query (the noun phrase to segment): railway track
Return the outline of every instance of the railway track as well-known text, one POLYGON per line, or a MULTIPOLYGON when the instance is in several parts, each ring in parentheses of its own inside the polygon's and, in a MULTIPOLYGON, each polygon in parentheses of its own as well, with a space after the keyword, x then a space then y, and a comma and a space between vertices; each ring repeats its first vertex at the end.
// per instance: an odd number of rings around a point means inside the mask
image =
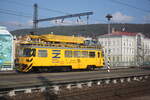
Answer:
POLYGON ((80 72, 71 72, 53 73, 49 73, 29 74, 21 74, 7 75, 3 75, 3 77, 0 77, 1 82, 0 85, 0 92, 1 96, 11 96, 9 97, 15 96, 21 93, 28 94, 36 92, 34 91, 42 92, 51 90, 55 94, 59 94, 60 92, 65 90, 70 91, 78 89, 80 90, 85 89, 85 87, 89 88, 90 87, 94 87, 98 86, 116 84, 120 84, 129 83, 133 81, 140 81, 147 80, 150 75, 150 70, 135 68, 137 69, 131 68, 133 69, 127 69, 113 70, 109 73, 105 70, 98 71, 80 72))
MULTIPOLYGON (((58 99, 56 100, 68 100, 66 99, 71 100, 133 100, 129 98, 133 97, 132 98, 138 97, 145 94, 149 94, 150 92, 150 88, 149 83, 150 85, 150 81, 149 78, 147 82, 145 81, 144 81, 136 82, 138 81, 121 83, 113 84, 104 84, 100 86, 94 86, 91 88, 88 87, 81 90, 82 89, 78 89, 70 91, 61 91, 64 93, 59 93, 58 97, 57 97, 58 99), (148 87, 145 87, 146 86, 148 87), (77 98, 78 97, 80 98, 77 98)), ((134 99, 137 100, 150 100, 148 99, 134 99)))

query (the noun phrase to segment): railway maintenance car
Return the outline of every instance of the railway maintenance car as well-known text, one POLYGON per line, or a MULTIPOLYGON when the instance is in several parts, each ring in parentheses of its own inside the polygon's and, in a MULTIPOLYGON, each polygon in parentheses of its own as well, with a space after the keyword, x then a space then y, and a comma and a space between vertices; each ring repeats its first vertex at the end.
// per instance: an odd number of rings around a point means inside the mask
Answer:
POLYGON ((90 46, 85 44, 85 40, 83 37, 65 36, 49 34, 45 35, 29 35, 22 38, 26 38, 26 40, 22 39, 21 40, 17 47, 15 65, 16 65, 16 69, 21 72, 31 72, 29 71, 36 72, 45 72, 57 70, 70 71, 74 69, 85 69, 92 70, 96 68, 100 68, 104 66, 104 57, 102 49, 102 47, 97 45, 90 45, 90 46))

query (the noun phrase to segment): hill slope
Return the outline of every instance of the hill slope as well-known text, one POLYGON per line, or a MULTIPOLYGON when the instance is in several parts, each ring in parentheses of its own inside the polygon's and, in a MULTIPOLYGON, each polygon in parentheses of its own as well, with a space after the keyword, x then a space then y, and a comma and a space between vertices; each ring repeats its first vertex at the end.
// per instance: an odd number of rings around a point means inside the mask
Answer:
MULTIPOLYGON (((29 32, 34 32, 34 34, 48 34, 52 32, 54 33, 52 34, 67 35, 84 36, 88 36, 97 37, 95 36, 107 33, 108 28, 107 24, 88 24, 90 25, 85 25, 69 26, 56 26, 52 27, 40 28, 36 30, 32 29, 25 29, 17 30, 10 32, 14 35, 21 35, 32 34, 29 32)), ((150 24, 111 24, 111 29, 113 28, 118 31, 122 31, 120 30, 125 29, 126 32, 140 32, 144 34, 148 37, 150 37, 150 24)))

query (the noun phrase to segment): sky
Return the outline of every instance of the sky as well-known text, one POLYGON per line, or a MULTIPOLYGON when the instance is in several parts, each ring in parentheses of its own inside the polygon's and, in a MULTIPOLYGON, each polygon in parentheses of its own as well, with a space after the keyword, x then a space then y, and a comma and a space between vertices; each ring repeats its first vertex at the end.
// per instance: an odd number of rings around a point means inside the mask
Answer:
MULTIPOLYGON (((108 14, 110 14, 114 17, 111 19, 111 23, 132 23, 141 24, 150 23, 150 0, 0 0, 0 26, 5 26, 9 30, 13 30, 27 28, 32 28, 33 26, 32 22, 33 18, 33 6, 36 2, 38 5, 38 18, 42 19, 43 18, 48 18, 53 17, 79 13, 90 12, 92 11, 94 14, 89 16, 89 20, 88 23, 91 24, 108 23, 107 19, 104 17, 108 14)), ((70 18, 64 19, 63 24, 61 20, 60 20, 54 21, 56 20, 44 22, 39 23, 39 27, 59 26, 62 25, 82 25, 87 24, 86 16, 81 16, 81 18, 75 17, 77 18, 70 18)))

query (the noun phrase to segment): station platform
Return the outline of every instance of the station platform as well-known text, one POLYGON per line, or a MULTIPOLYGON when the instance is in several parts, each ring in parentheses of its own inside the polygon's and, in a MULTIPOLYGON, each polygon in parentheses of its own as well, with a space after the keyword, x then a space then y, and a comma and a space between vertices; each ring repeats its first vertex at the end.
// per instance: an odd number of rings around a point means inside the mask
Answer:
POLYGON ((17 73, 16 70, 0 70, 0 75, 10 74, 14 74, 17 73))

